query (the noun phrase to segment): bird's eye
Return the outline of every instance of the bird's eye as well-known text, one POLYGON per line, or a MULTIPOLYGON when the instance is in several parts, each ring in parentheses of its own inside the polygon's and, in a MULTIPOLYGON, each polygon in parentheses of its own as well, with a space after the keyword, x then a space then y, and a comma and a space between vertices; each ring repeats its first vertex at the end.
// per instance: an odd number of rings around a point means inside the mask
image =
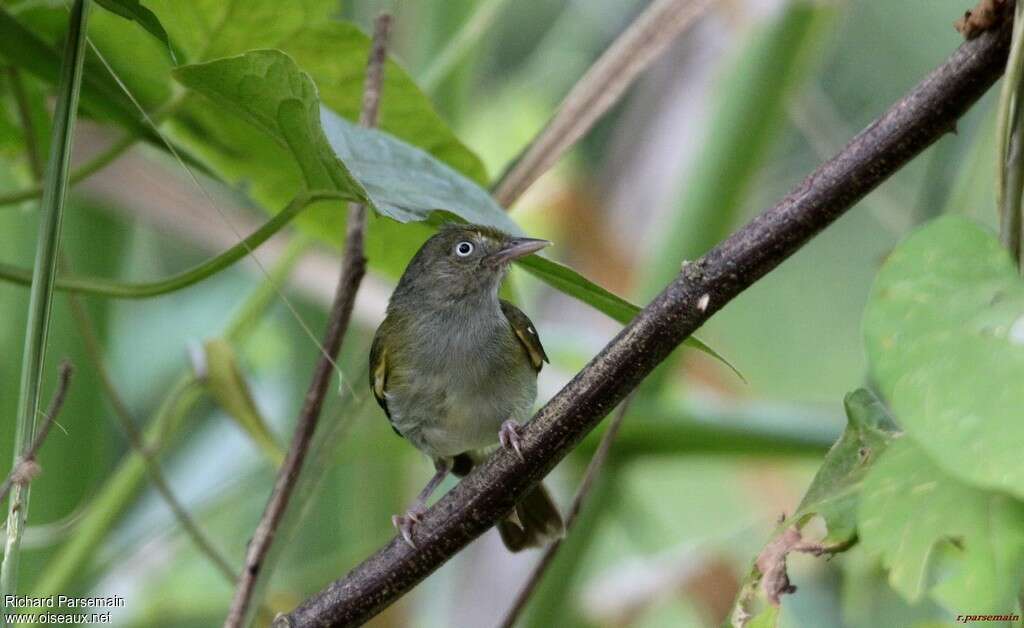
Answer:
POLYGON ((455 248, 456 254, 461 257, 466 257, 470 255, 474 250, 474 246, 471 242, 467 241, 462 241, 457 244, 455 248))

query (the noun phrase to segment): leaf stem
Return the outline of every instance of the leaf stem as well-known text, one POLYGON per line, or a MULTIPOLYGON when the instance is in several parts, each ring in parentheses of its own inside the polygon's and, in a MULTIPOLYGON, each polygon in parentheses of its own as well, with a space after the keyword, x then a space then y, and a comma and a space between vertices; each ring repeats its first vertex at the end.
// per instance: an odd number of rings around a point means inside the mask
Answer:
MULTIPOLYGON (((15 461, 33 442, 49 324, 63 210, 68 182, 68 170, 85 54, 86 30, 90 5, 89 0, 76 0, 71 9, 51 138, 51 146, 43 189, 40 226, 30 293, 15 437, 15 461)), ((30 486, 15 485, 10 499, 5 551, 0 571, 0 595, 16 594, 17 574, 20 545, 28 510, 30 486)))
MULTIPOLYGON (((568 535, 572 530, 597 477, 607 460, 611 446, 627 413, 633 395, 624 400, 606 430, 597 449, 589 462, 565 519, 565 534, 568 535)), ((564 537, 556 540, 548 546, 530 574, 500 626, 504 628, 512 628, 547 571, 563 542, 564 537)))
MULTIPOLYGON (((103 278, 80 276, 64 276, 56 278, 55 289, 114 298, 139 299, 153 297, 183 289, 201 281, 234 264, 269 239, 306 208, 319 201, 349 199, 344 193, 333 191, 316 191, 306 193, 296 198, 280 212, 271 218, 253 233, 227 250, 188 270, 157 281, 140 283, 126 283, 103 278)), ((0 264, 0 279, 25 285, 31 283, 31 274, 29 270, 6 264, 0 264)))

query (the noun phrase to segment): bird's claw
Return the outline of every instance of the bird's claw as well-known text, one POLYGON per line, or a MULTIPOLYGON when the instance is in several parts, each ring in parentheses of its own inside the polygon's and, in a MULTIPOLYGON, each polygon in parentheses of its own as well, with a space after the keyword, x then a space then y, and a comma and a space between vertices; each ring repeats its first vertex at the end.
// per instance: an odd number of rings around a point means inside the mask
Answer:
POLYGON ((391 520, 394 527, 408 545, 414 549, 419 549, 413 540, 412 533, 415 525, 420 523, 424 512, 423 507, 412 507, 403 515, 393 515, 391 520))
POLYGON ((512 449, 516 453, 520 460, 526 462, 521 450, 523 427, 512 418, 503 422, 499 430, 499 441, 502 447, 506 449, 512 449))

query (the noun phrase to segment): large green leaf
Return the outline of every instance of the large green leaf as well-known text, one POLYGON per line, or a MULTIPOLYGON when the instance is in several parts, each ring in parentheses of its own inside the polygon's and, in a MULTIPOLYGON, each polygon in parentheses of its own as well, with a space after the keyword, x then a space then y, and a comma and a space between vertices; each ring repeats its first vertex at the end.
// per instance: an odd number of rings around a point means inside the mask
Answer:
MULTIPOLYGON (((346 22, 331 22, 308 27, 280 48, 293 57, 301 68, 312 76, 319 87, 323 104, 331 110, 350 120, 358 119, 360 109, 365 66, 371 43, 369 38, 354 25, 346 22)), ((399 64, 390 59, 385 66, 378 127, 398 138, 421 148, 480 185, 488 185, 489 179, 482 161, 453 134, 427 97, 399 64)))
MULTIPOLYGON (((329 19, 339 6, 336 0, 301 0, 284 5, 276 0, 198 0, 185 12, 175 0, 152 0, 146 3, 157 14, 173 40, 185 50, 184 54, 192 63, 236 55, 255 49, 273 48, 285 52, 312 78, 318 87, 323 104, 349 120, 358 119, 370 40, 355 24, 329 19)), ((479 183, 487 183, 486 172, 479 158, 457 139, 438 114, 430 101, 400 65, 389 59, 385 68, 379 119, 379 127, 428 152, 479 183)))
MULTIPOLYGON (((284 4, 268 0, 192 0, 187 5, 171 0, 148 0, 142 5, 133 0, 105 0, 126 7, 135 5, 156 18, 148 21, 149 28, 165 30, 179 60, 201 61, 260 48, 275 48, 285 51, 313 76, 325 104, 349 119, 358 117, 370 39, 353 24, 331 20, 339 5, 335 0, 299 0, 284 4)), ((387 62, 380 114, 380 127, 425 150, 480 183, 486 183, 486 173, 480 160, 457 139, 407 73, 394 61, 387 62)), ((171 66, 156 39, 123 19, 100 13, 90 32, 93 42, 133 95, 149 110, 165 102, 171 91, 171 66)), ((65 13, 62 7, 39 6, 15 16, 0 9, 0 53, 51 83, 56 79, 58 57, 50 42, 61 36, 65 13)), ((207 102, 189 98, 179 110, 183 119, 175 129, 191 129, 184 139, 199 137, 208 144, 205 152, 220 151, 221 162, 240 158, 247 173, 262 163, 269 172, 281 154, 236 150, 240 146, 250 147, 247 136, 230 133, 237 130, 227 116, 211 113, 207 102)), ((118 122, 143 136, 160 148, 164 148, 100 60, 90 53, 83 85, 83 105, 91 115, 118 122)), ((272 203, 256 194, 256 198, 268 206, 280 207, 293 197, 275 196, 272 203)), ((284 180, 278 175, 269 179, 277 184, 284 180)))
POLYGON ((864 480, 858 520, 860 540, 866 550, 880 554, 884 565, 889 568, 889 583, 908 600, 915 601, 927 592, 950 609, 960 613, 1005 613, 1014 610, 1024 573, 1024 505, 1006 494, 974 488, 957 480, 933 462, 910 437, 895 439, 864 480))
POLYGON ((492 198, 489 193, 468 178, 433 157, 425 151, 405 143, 382 131, 357 126, 323 106, 321 110, 321 121, 329 143, 335 154, 351 171, 364 188, 369 199, 381 214, 400 222, 425 221, 436 211, 449 212, 470 223, 491 225, 509 233, 521 233, 520 228, 492 198))
POLYGON ((871 372, 901 426, 947 473, 967 482, 1024 496, 1024 465, 1020 465, 1024 442, 1024 309, 1024 285, 1010 259, 992 234, 965 218, 952 216, 939 219, 916 232, 894 250, 878 275, 866 309, 864 327, 871 372))
POLYGON ((327 142, 321 127, 318 94, 312 79, 298 68, 290 57, 276 50, 262 50, 211 62, 180 67, 173 72, 179 81, 252 125, 281 146, 296 164, 308 189, 327 189, 350 193, 354 201, 369 201, 366 192, 334 154, 327 142))

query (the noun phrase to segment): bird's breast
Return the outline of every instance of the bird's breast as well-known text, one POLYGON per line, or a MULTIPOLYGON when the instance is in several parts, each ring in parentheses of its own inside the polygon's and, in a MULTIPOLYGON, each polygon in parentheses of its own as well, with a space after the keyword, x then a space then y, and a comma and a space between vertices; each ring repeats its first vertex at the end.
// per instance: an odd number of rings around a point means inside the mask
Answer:
POLYGON ((529 417, 536 394, 536 373, 504 318, 482 324, 478 321, 464 321, 460 324, 434 325, 417 333, 424 342, 406 342, 390 373, 387 396, 389 409, 396 428, 430 456, 450 456, 495 444, 500 424, 510 418, 522 421, 529 417))

